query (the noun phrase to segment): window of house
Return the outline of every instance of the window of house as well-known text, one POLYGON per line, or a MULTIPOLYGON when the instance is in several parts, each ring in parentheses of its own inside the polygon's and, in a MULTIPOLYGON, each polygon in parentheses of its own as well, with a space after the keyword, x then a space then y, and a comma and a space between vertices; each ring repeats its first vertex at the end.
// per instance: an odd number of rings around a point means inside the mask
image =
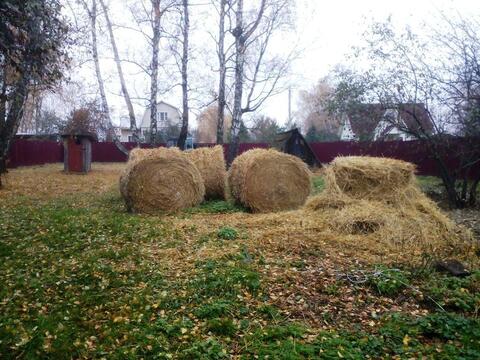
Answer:
POLYGON ((158 117, 159 121, 167 121, 167 112, 159 112, 159 113, 158 117))
POLYGON ((132 136, 128 136, 128 142, 134 142, 134 137, 132 136))

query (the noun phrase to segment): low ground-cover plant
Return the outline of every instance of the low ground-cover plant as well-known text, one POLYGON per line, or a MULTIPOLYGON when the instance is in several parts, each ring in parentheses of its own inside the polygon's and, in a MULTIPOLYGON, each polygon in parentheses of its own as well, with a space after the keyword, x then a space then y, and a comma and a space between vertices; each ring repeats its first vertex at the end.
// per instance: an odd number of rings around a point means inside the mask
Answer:
POLYGON ((210 200, 204 202, 198 206, 185 210, 185 212, 193 214, 198 213, 213 213, 211 214, 217 213, 217 214, 221 213, 225 213, 245 212, 246 210, 245 208, 231 201, 219 200, 210 200))
POLYGON ((317 194, 321 192, 325 187, 325 182, 323 176, 314 176, 312 179, 313 188, 312 193, 316 195, 317 194))
POLYGON ((455 277, 436 273, 428 277, 421 285, 421 290, 425 297, 425 302, 434 302, 439 304, 446 309, 468 313, 478 314, 480 307, 480 271, 476 270, 471 275, 464 277, 455 277))
POLYGON ((217 231, 217 237, 224 240, 234 240, 238 238, 238 234, 237 230, 233 228, 228 226, 224 226, 217 231))
POLYGON ((393 296, 397 295, 404 289, 410 285, 409 275, 406 272, 399 269, 391 268, 381 265, 377 265, 374 272, 370 274, 368 282, 380 295, 393 296))

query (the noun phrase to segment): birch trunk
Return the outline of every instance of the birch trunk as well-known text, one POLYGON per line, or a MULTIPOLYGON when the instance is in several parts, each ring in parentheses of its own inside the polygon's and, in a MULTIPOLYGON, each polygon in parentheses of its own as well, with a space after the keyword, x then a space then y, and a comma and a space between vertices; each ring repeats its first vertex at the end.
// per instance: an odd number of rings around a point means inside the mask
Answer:
POLYGON ((130 129, 133 133, 134 141, 139 145, 139 137, 135 114, 133 107, 125 81, 122 67, 113 31, 112 26, 108 12, 104 0, 99 0, 103 10, 109 34, 110 40, 119 77, 121 85, 121 90, 128 110, 130 123, 130 129))
POLYGON ((237 154, 239 143, 239 132, 242 119, 242 106, 243 84, 243 80, 245 56, 245 43, 243 23, 243 0, 238 0, 236 12, 236 26, 234 31, 235 41, 235 50, 236 54, 235 59, 235 75, 234 98, 234 102, 232 118, 232 125, 230 133, 230 142, 227 160, 228 165, 230 166, 237 154))
POLYGON ((108 130, 117 148, 123 153, 128 156, 129 152, 123 145, 118 138, 115 133, 111 120, 108 103, 107 101, 104 84, 101 72, 99 60, 97 42, 96 23, 97 13, 96 0, 92 0, 92 7, 91 12, 86 4, 84 4, 89 15, 91 24, 92 50, 92 57, 94 61, 95 66, 95 70, 100 93, 102 110, 103 114, 107 120, 108 130))
POLYGON ((153 19, 152 28, 153 32, 152 47, 151 78, 150 99, 150 144, 155 145, 157 142, 157 103, 158 81, 158 56, 159 52, 160 30, 160 20, 161 16, 160 7, 160 0, 152 0, 153 19))
POLYGON ((177 145, 181 150, 185 150, 185 144, 188 133, 189 114, 188 93, 188 76, 189 44, 189 17, 188 0, 183 0, 183 19, 184 21, 182 29, 183 45, 183 49, 181 63, 182 87, 182 103, 183 107, 182 112, 182 125, 177 145))
POLYGON ((220 0, 220 7, 219 30, 218 47, 219 69, 219 79, 218 100, 217 121, 216 144, 224 144, 224 116, 226 103, 225 96, 225 89, 226 67, 225 52, 224 48, 225 36, 225 16, 226 0, 220 0))

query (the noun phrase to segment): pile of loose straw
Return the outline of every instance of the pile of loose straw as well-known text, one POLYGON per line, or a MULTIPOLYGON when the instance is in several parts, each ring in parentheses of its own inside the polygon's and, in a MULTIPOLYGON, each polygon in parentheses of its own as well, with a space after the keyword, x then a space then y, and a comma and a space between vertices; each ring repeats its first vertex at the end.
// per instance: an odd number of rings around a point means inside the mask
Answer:
POLYGON ((325 189, 321 194, 310 199, 305 207, 307 211, 312 211, 319 220, 328 224, 332 231, 340 236, 355 236, 398 247, 420 247, 431 251, 443 247, 452 247, 468 242, 469 234, 455 225, 447 216, 442 213, 435 203, 427 198, 418 187, 414 174, 415 168, 413 164, 395 159, 351 156, 353 157, 337 157, 325 170, 325 189))

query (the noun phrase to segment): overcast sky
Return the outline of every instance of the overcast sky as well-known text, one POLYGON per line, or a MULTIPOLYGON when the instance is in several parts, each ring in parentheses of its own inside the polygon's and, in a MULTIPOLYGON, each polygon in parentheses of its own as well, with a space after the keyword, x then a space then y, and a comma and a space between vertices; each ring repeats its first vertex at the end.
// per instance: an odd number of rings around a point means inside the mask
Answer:
MULTIPOLYGON (((290 36, 274 41, 275 51, 281 51, 297 44, 297 49, 301 49, 299 56, 292 65, 292 73, 290 79, 293 97, 292 101, 293 113, 297 108, 297 99, 299 91, 310 87, 321 78, 327 75, 336 64, 346 64, 345 55, 349 53, 352 47, 359 44, 362 34, 372 21, 385 21, 389 16, 399 29, 409 25, 413 30, 424 31, 424 26, 434 26, 441 12, 446 14, 455 13, 464 17, 480 15, 480 7, 478 1, 470 0, 408 0, 398 1, 376 0, 336 0, 332 1, 314 0, 295 0, 295 30, 290 36)), ((217 74, 214 70, 216 62, 215 53, 210 54, 210 60, 204 50, 210 40, 208 30, 215 31, 216 23, 206 16, 209 6, 203 5, 209 0, 197 0, 191 2, 199 5, 192 8, 193 38, 195 55, 210 63, 211 67, 192 63, 191 72, 196 81, 210 84, 215 88, 217 81, 217 74)), ((119 84, 109 48, 108 39, 105 35, 101 39, 103 48, 100 52, 109 94, 109 101, 114 110, 114 122, 121 115, 126 115, 122 98, 114 94, 119 94, 119 84)), ((150 51, 139 33, 128 29, 116 28, 115 32, 122 58, 141 59, 147 61, 150 57, 150 51)), ((139 67, 132 64, 124 63, 129 89, 133 96, 141 97, 148 93, 149 85, 148 79, 142 75, 139 67)), ((288 116, 288 90, 266 102, 259 112, 277 119, 280 123, 284 123, 288 116)), ((131 12, 124 4, 134 4, 136 0, 110 0, 112 22, 129 26, 133 24, 131 12)), ((95 88, 95 81, 92 64, 87 64, 79 73, 89 87, 95 88)), ((180 107, 182 99, 178 90, 159 96, 159 100, 163 100, 180 107)), ((143 116, 145 100, 138 99, 136 109, 137 120, 143 116)), ((200 93, 197 98, 205 97, 204 101, 208 101, 208 94, 200 93)))
MULTIPOLYGON (((423 25, 432 26, 436 23, 440 12, 448 13, 458 13, 462 16, 480 15, 480 2, 473 0, 405 0, 399 1, 383 0, 337 0, 333 1, 311 0, 297 0, 297 22, 301 35, 301 47, 305 50, 300 59, 295 62, 294 71, 303 80, 293 85, 295 89, 292 107, 296 110, 298 90, 310 87, 320 78, 328 74, 335 65, 345 63, 345 56, 354 45, 358 45, 361 40, 361 35, 372 21, 385 21, 390 15, 394 24, 400 28, 407 26, 423 31, 423 25)), ((288 104, 288 93, 286 92, 271 100, 263 111, 283 122, 287 118, 288 104)))

